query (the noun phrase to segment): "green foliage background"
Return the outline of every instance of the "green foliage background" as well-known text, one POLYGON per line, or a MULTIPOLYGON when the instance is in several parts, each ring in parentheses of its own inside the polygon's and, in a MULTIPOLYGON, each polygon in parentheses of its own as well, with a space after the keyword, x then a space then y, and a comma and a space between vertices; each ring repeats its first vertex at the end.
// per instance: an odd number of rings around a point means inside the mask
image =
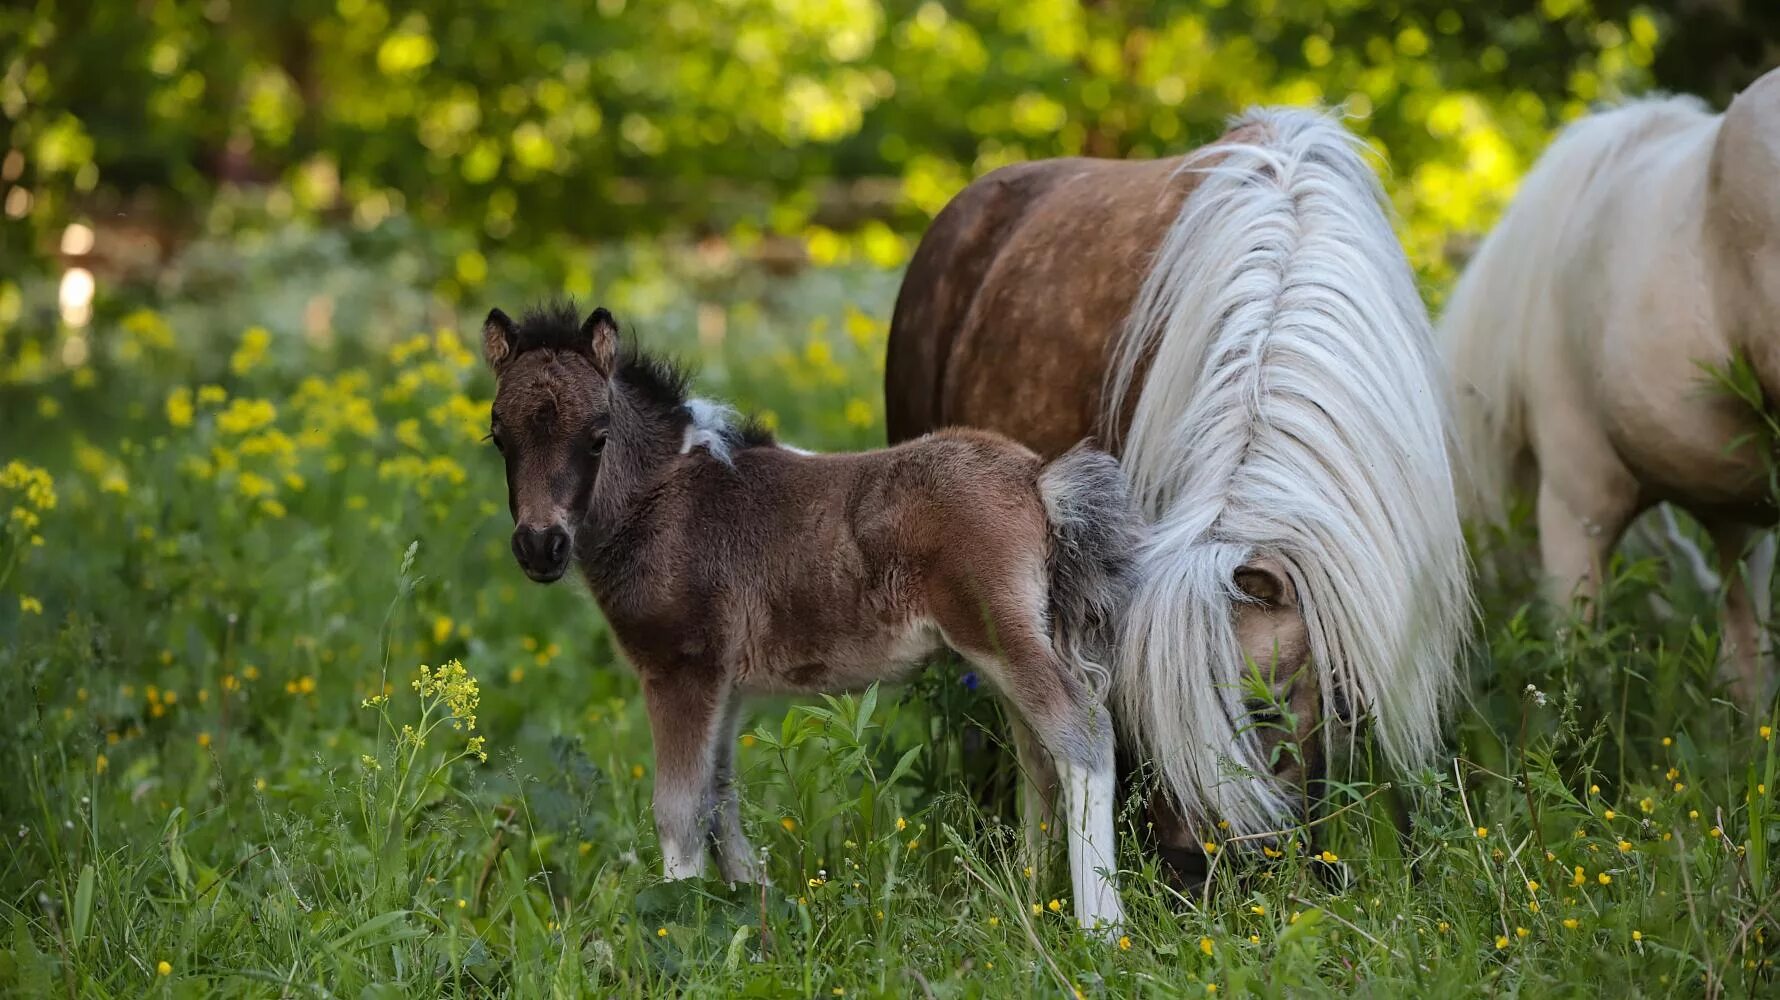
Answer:
MULTIPOLYGON (((665 230, 803 236, 875 222, 911 234, 968 178, 1012 160, 1055 155, 1148 156, 1183 150, 1214 135, 1227 115, 1254 102, 1341 105, 1390 160, 1416 261, 1432 274, 1445 274, 1444 234, 1480 230, 1552 128, 1592 103, 1657 86, 1723 99, 1772 61, 1780 14, 1768 3, 1644 4, 1612 0, 1204 0, 1200 2, 924 0, 598 0, 592 3, 171 0, 35 1, 0 10, 0 111, 11 124, 4 181, 29 192, 29 211, 17 195, 3 227, 8 255, 46 247, 68 219, 124 211, 180 227, 227 185, 272 183, 277 214, 346 217, 368 227, 399 211, 480 234, 485 248, 533 248, 558 235, 604 240, 665 230)), ((878 232, 873 259, 894 264, 899 249, 878 232)))
POLYGON ((1251 102, 1337 104, 1379 150, 1406 244, 1434 303, 1554 129, 1595 102, 1666 87, 1719 102, 1780 58, 1780 6, 1753 0, 1712 3, 1211 0, 1203 3, 790 0, 523 2, 19 0, 0 10, 0 672, 0 994, 28 996, 1226 996, 1559 994, 1773 995, 1780 919, 1780 719, 1746 717, 1721 694, 1714 596, 1635 539, 1614 568, 1596 627, 1543 608, 1524 559, 1488 563, 1478 651, 1442 768, 1409 776, 1377 773, 1360 752, 1331 787, 1321 826, 1291 831, 1265 859, 1223 850, 1209 882, 1184 897, 1140 849, 1142 813, 1122 813, 1126 940, 1110 946, 1073 930, 1063 866, 1020 847, 995 703, 942 663, 903 692, 753 709, 739 753, 745 826, 767 851, 772 890, 662 882, 650 808, 650 739, 631 676, 581 591, 529 586, 511 564, 500 464, 482 439, 491 385, 473 350, 480 316, 562 291, 607 303, 654 344, 697 359, 699 389, 758 411, 792 441, 829 450, 880 444, 885 330, 902 265, 930 216, 967 180, 1008 161, 1054 155, 1146 156, 1191 149, 1251 102), (423 748, 400 728, 441 723, 450 705, 411 687, 420 663, 465 665, 448 698, 478 717, 472 732, 439 727, 423 748))

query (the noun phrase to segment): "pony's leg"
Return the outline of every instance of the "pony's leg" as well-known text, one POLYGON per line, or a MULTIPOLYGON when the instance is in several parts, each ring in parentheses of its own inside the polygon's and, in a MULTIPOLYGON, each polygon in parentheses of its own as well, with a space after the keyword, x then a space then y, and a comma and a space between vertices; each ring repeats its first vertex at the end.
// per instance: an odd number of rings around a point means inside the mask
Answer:
POLYGON ((1056 828, 1055 809, 1059 785, 1058 771, 1049 753, 1033 731, 1018 713, 1013 713, 1009 719, 1021 774, 1021 797, 1024 840, 1032 872, 1031 881, 1036 883, 1044 866, 1056 828))
POLYGON ((1541 558, 1553 601, 1565 609, 1578 597, 1585 601, 1584 615, 1592 619, 1604 577, 1607 558, 1637 511, 1636 491, 1554 479, 1547 468, 1542 468, 1542 478, 1537 498, 1537 520, 1541 558))
POLYGON ((939 616, 941 627, 951 645, 978 666, 1012 704, 1055 763, 1059 771, 1073 893, 1079 926, 1114 933, 1124 920, 1115 880, 1117 860, 1114 837, 1114 738, 1110 715, 1058 654, 1042 628, 1041 605, 995 608, 992 600, 986 630, 981 612, 939 616))
POLYGON ((1766 533, 1744 559, 1744 552, 1755 529, 1739 524, 1720 522, 1709 526, 1725 584, 1722 610, 1723 645, 1721 651, 1721 666, 1729 672, 1733 696, 1746 710, 1759 712, 1765 699, 1771 651, 1767 632, 1770 591, 1769 584, 1774 562, 1774 534, 1766 533))
POLYGON ((665 676, 644 672, 643 689, 656 752, 654 811, 666 879, 703 877, 707 852, 707 841, 714 803, 711 798, 721 723, 726 713, 727 694, 715 684, 692 681, 679 671, 665 676))
POLYGON ((741 705, 740 698, 730 697, 719 728, 719 739, 715 748, 712 793, 715 805, 710 834, 721 878, 732 883, 740 882, 765 883, 760 861, 742 828, 739 813, 739 799, 735 783, 734 760, 741 705))

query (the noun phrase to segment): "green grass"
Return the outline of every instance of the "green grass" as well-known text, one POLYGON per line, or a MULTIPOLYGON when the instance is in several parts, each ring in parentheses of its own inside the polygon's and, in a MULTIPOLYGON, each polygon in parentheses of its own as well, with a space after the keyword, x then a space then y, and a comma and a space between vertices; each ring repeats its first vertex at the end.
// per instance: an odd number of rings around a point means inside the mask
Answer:
POLYGON ((1181 891, 1136 850, 1142 812, 1123 815, 1128 949, 1073 930, 1062 857, 1024 858, 997 708, 942 665, 908 688, 834 700, 757 705, 739 753, 745 826, 766 853, 772 889, 662 882, 649 808, 651 747, 634 684, 584 593, 529 585, 510 562, 500 466, 481 436, 490 385, 473 356, 476 318, 577 280, 651 337, 702 359, 705 387, 774 416, 789 439, 817 447, 862 447, 880 440, 883 331, 897 276, 845 268, 768 281, 743 266, 660 249, 496 265, 487 287, 455 304, 433 285, 442 264, 401 245, 313 250, 320 236, 278 233, 231 254, 200 246, 154 292, 119 289, 84 334, 82 365, 40 311, 49 289, 27 288, 23 316, 0 334, 6 454, 54 476, 54 507, 6 489, 0 513, 17 506, 0 547, 0 990, 19 996, 1012 996, 1400 994, 1738 995, 1774 992, 1776 744, 1720 697, 1711 597, 1672 579, 1653 557, 1620 560, 1599 627, 1552 619, 1535 608, 1519 532, 1484 582, 1482 641, 1444 765, 1424 775, 1385 775, 1358 750, 1333 784, 1325 822, 1273 860, 1220 851, 1208 884, 1181 891), (450 707, 413 689, 420 665, 456 660, 479 682, 474 732, 439 724, 418 744, 401 727, 441 723, 450 707), (331 331, 304 331, 319 296, 333 304, 331 331), (256 323, 273 330, 263 358, 243 332, 256 323))

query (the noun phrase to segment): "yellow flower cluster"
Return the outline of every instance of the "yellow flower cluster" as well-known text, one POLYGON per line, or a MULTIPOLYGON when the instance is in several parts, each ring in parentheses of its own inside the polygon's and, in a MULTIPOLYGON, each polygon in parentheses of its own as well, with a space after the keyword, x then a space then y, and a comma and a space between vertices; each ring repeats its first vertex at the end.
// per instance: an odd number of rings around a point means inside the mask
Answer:
POLYGON ((413 683, 413 687, 424 698, 436 698, 443 701, 451 715, 454 728, 474 730, 476 725, 476 712, 480 699, 479 686, 458 659, 453 659, 435 669, 423 664, 419 669, 419 676, 413 683))
POLYGON ((237 375, 245 375, 262 364, 267 354, 271 341, 271 334, 263 327, 255 326, 244 332, 241 343, 230 358, 230 370, 237 375))
MULTIPOLYGON (((53 477, 47 470, 14 459, 0 470, 0 491, 17 494, 6 523, 22 533, 32 533, 41 523, 41 514, 55 508, 58 500, 53 477)), ((34 536, 33 544, 42 544, 34 536)))

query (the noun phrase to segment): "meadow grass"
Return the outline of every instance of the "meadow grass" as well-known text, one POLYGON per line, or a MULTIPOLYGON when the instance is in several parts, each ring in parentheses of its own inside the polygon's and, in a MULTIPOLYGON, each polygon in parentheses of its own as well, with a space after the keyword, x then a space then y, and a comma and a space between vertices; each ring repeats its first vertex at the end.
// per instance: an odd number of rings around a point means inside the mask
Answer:
POLYGON ((839 268, 768 281, 742 267, 653 249, 504 267, 455 307, 399 244, 336 254, 276 233, 234 254, 200 245, 154 291, 121 289, 69 352, 66 330, 36 348, 6 343, 0 465, 0 728, 0 989, 18 996, 1292 996, 1321 994, 1750 995, 1774 991, 1776 719, 1742 716, 1721 697, 1711 596, 1652 556, 1620 558, 1595 627, 1539 610, 1520 530, 1490 540, 1477 651, 1441 768, 1388 775, 1359 746, 1337 770, 1316 829, 1293 831, 1265 852, 1219 844, 1204 885, 1176 886, 1140 850, 1142 811, 1123 812, 1125 935, 1108 944, 1074 930, 1062 855, 1024 856, 998 708, 956 665, 938 664, 908 688, 755 708, 739 748, 744 824, 765 855, 771 888, 663 882, 649 809, 652 748, 634 682, 583 592, 529 585, 511 563, 500 463, 483 439, 490 383, 475 356, 476 318, 492 304, 511 310, 578 275, 626 320, 702 363, 701 386, 768 414, 787 438, 812 447, 862 447, 881 441, 881 361, 895 273, 839 268))

